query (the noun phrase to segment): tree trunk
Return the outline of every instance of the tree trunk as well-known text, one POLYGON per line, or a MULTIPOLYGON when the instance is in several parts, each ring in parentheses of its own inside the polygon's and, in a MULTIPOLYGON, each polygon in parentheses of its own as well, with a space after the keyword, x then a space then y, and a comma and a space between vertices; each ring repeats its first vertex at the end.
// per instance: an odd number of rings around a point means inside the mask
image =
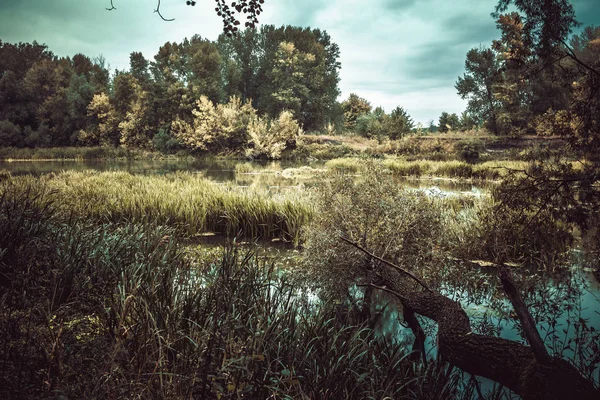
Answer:
MULTIPOLYGON (((485 377, 501 384, 519 395, 525 400, 560 400, 564 399, 593 400, 600 400, 600 391, 595 388, 593 383, 583 377, 569 362, 557 357, 540 357, 543 362, 537 360, 531 347, 509 340, 497 337, 476 334, 472 332, 469 318, 460 304, 427 287, 424 283, 413 275, 384 260, 369 275, 375 274, 378 284, 369 285, 395 295, 405 309, 434 320, 438 325, 438 350, 447 362, 470 374, 485 377)), ((377 259, 379 259, 353 242, 345 241, 377 259)))

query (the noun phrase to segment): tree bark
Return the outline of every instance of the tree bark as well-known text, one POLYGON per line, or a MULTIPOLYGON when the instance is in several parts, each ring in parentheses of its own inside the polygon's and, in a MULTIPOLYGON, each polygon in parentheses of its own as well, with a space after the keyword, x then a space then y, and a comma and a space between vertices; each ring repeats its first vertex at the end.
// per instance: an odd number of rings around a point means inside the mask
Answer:
MULTIPOLYGON (((560 358, 550 356, 542 363, 537 360, 531 347, 517 342, 497 337, 472 333, 469 318, 460 304, 431 289, 424 289, 421 285, 417 286, 411 275, 398 271, 399 267, 380 264, 374 272, 380 282, 384 281, 386 285, 370 285, 394 294, 402 305, 415 313, 434 320, 438 325, 438 351, 446 361, 470 374, 487 378, 499 383, 521 396, 525 400, 552 400, 567 399, 596 400, 600 398, 600 391, 595 388, 593 383, 586 379, 568 362, 560 358)), ((359 245, 352 245, 366 252, 359 245)))

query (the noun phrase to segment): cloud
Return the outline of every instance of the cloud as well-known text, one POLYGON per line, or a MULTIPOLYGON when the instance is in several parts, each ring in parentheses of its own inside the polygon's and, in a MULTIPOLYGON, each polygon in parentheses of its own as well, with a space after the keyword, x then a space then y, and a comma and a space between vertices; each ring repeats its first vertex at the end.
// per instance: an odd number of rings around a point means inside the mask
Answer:
MULTIPOLYGON (((437 118, 442 111, 461 112, 466 104, 455 93, 454 82, 463 72, 466 53, 473 47, 488 46, 498 35, 491 14, 498 0, 312 0, 267 0, 259 20, 264 24, 310 26, 326 30, 340 47, 342 68, 340 86, 344 99, 353 91, 369 99, 373 105, 382 105, 389 111, 399 105, 409 110, 415 120, 423 122, 437 118)), ((80 1, 70 0, 0 0, 0 39, 7 42, 34 41, 45 43, 59 56, 73 55, 80 52, 92 56, 103 54, 113 68, 128 68, 129 53, 140 50, 150 60, 166 41, 180 41, 197 33, 214 41, 222 30, 222 22, 215 13, 213 0, 198 1, 195 7, 188 7, 183 0, 163 0, 161 10, 164 16, 176 18, 172 23, 163 22, 153 11, 156 5, 155 0, 113 0, 117 10, 105 11, 111 0, 80 1)), ((598 0, 574 0, 574 5, 578 19, 586 25, 600 22, 600 9, 597 5, 598 0)))
POLYGON ((582 28, 589 25, 600 26, 600 8, 597 0, 572 0, 576 15, 576 19, 582 24, 582 28))

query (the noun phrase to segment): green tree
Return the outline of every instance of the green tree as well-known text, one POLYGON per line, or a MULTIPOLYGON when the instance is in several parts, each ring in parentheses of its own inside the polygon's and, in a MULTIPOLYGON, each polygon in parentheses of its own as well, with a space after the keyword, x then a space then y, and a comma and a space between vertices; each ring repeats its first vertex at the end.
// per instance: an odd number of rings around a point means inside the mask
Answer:
POLYGON ((388 124, 389 116, 387 116, 381 107, 377 107, 371 112, 359 115, 356 121, 355 131, 358 135, 369 138, 377 137, 379 139, 388 133, 384 130, 388 124))
POLYGON ((450 114, 447 112, 443 112, 439 118, 438 127, 438 131, 443 133, 445 132, 459 130, 460 124, 459 117, 454 113, 450 114))
POLYGON ((468 100, 467 110, 469 114, 486 122, 486 127, 498 135, 497 116, 499 105, 494 93, 494 87, 498 82, 501 76, 500 65, 499 61, 494 52, 490 49, 478 49, 474 48, 469 51, 465 62, 465 72, 463 76, 458 78, 455 86, 460 97, 468 100))
POLYGON ((459 124, 460 128, 461 131, 465 131, 474 129, 478 127, 479 125, 478 118, 473 115, 468 111, 464 111, 460 116, 459 124))
POLYGON ((239 91, 248 99, 252 99, 253 105, 261 114, 265 114, 272 118, 277 118, 281 109, 279 98, 288 88, 281 85, 286 81, 281 74, 282 69, 280 44, 284 42, 292 43, 299 54, 314 56, 314 62, 304 66, 306 71, 296 71, 304 74, 302 84, 307 90, 302 102, 301 113, 296 113, 295 117, 307 131, 321 130, 335 118, 337 99, 339 92, 339 49, 327 33, 321 30, 289 26, 277 28, 271 25, 265 25, 251 37, 245 31, 237 38, 218 40, 224 43, 221 48, 225 47, 228 54, 226 58, 235 61, 229 68, 239 67, 238 74, 230 74, 234 76, 241 76, 239 91), (249 43, 251 49, 242 50, 245 43, 249 43))
POLYGON ((310 89, 308 86, 309 72, 312 65, 316 60, 314 54, 299 52, 293 43, 289 42, 281 42, 275 55, 275 62, 272 74, 274 90, 272 94, 273 99, 272 104, 272 113, 287 110, 292 111, 301 121, 306 120, 305 109, 305 104, 309 101, 310 89))
POLYGON ((415 126, 414 122, 407 112, 402 107, 398 106, 391 112, 384 126, 386 132, 390 139, 399 139, 406 135, 410 133, 415 126))
POLYGON ((215 43, 196 35, 189 40, 185 38, 181 45, 181 49, 183 80, 194 99, 198 99, 202 95, 207 96, 211 101, 216 102, 220 101, 221 85, 221 58, 218 48, 215 43))
POLYGON ((355 93, 351 93, 348 98, 342 102, 341 107, 343 111, 344 115, 344 128, 352 131, 355 129, 359 116, 364 114, 368 114, 371 110, 371 106, 369 102, 365 99, 360 97, 355 93))
POLYGON ((130 55, 130 72, 133 77, 139 82, 141 86, 147 90, 150 84, 150 80, 149 61, 145 58, 141 52, 132 52, 130 55))

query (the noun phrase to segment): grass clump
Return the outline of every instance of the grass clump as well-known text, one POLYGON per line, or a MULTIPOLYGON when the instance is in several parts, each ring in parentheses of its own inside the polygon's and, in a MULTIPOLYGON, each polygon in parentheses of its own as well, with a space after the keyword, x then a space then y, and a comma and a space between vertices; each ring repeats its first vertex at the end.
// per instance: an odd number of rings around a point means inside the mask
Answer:
MULTIPOLYGON (((138 176, 123 172, 65 172, 41 178, 39 182, 54 191, 57 207, 65 215, 71 215, 102 223, 120 223, 127 222, 159 224, 172 227, 182 234, 193 235, 205 232, 212 232, 226 235, 230 237, 241 236, 266 239, 279 238, 298 244, 301 240, 300 228, 310 220, 313 211, 311 206, 298 192, 272 193, 262 190, 248 190, 230 185, 218 185, 194 174, 183 173, 161 176, 138 176)), ((32 178, 15 177, 14 182, 18 185, 32 178)))
POLYGON ((348 173, 355 174, 362 170, 364 167, 364 161, 360 159, 356 158, 338 158, 327 161, 324 166, 331 171, 348 173))

